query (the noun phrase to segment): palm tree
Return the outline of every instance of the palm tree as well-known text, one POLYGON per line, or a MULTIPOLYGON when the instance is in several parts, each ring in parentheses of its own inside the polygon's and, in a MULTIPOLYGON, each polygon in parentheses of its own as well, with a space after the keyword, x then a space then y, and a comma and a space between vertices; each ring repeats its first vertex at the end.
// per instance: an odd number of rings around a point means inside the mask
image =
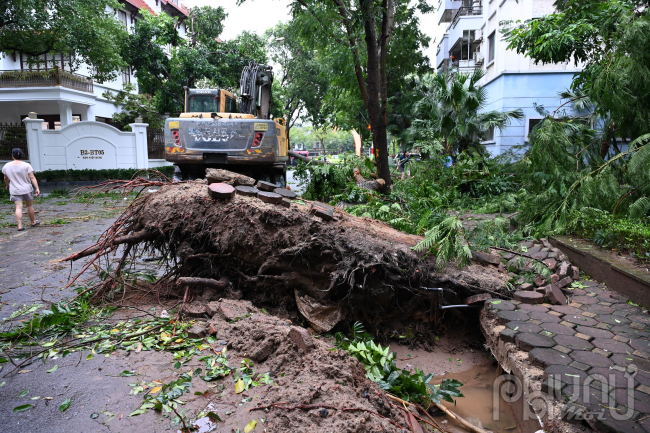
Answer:
POLYGON ((424 76, 418 84, 423 95, 422 99, 414 105, 414 114, 417 119, 413 121, 412 135, 416 137, 433 133, 439 136, 447 154, 460 153, 472 147, 478 147, 489 131, 495 128, 502 130, 508 126, 513 119, 522 120, 524 116, 522 109, 503 111, 483 111, 487 98, 487 91, 476 83, 487 73, 481 69, 476 69, 472 74, 458 73, 453 76, 433 73, 424 76))

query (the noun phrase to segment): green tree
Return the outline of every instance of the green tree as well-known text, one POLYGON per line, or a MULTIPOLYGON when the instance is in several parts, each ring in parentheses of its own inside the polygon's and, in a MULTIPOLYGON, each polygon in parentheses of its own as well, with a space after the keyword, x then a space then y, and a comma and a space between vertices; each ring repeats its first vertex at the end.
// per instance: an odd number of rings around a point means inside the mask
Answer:
POLYGON ((429 39, 420 32, 416 10, 429 11, 430 7, 424 1, 413 4, 405 0, 335 0, 324 2, 313 0, 296 0, 291 3, 293 19, 292 25, 298 29, 303 44, 312 50, 317 50, 320 62, 327 67, 330 80, 330 90, 323 103, 323 109, 328 122, 346 129, 354 128, 363 133, 370 123, 374 146, 377 151, 376 161, 378 175, 385 180, 387 188, 392 183, 388 161, 387 132, 389 97, 408 75, 426 67, 426 58, 422 53, 422 47, 428 46, 429 39))
MULTIPOLYGON (((594 108, 602 118, 610 119, 609 134, 633 139, 650 131, 650 52, 647 48, 650 44, 650 11, 647 0, 556 0, 555 5, 557 12, 532 21, 512 23, 504 30, 504 38, 509 44, 508 48, 530 57, 537 63, 574 62, 583 69, 574 76, 572 87, 575 92, 581 92, 593 102, 594 108)), ((610 142, 605 142, 601 153, 604 157, 608 152, 610 142)))
POLYGON ((125 66, 120 50, 127 36, 126 30, 110 11, 121 6, 117 0, 7 0, 0 2, 0 52, 9 53, 23 53, 37 63, 37 57, 46 54, 59 54, 70 55, 72 68, 76 69, 84 63, 92 68, 94 78, 100 80, 113 80, 120 69, 125 66))
POLYGON ((446 74, 428 74, 417 83, 417 91, 422 94, 422 98, 414 105, 414 120, 410 132, 415 140, 430 142, 436 138, 440 139, 445 152, 450 155, 460 153, 472 147, 476 148, 480 146, 480 142, 492 128, 502 130, 509 125, 512 120, 522 119, 524 115, 521 109, 505 111, 484 111, 488 95, 485 89, 477 84, 480 79, 484 77, 486 72, 481 69, 476 69, 472 74, 459 73, 453 78, 446 74))
POLYGON ((244 32, 232 41, 220 41, 218 37, 223 28, 222 24, 213 21, 227 17, 223 8, 205 7, 190 11, 191 22, 188 39, 181 37, 178 32, 177 20, 165 14, 154 16, 143 10, 144 19, 138 21, 123 50, 123 57, 134 70, 138 80, 139 94, 135 95, 126 91, 110 97, 126 106, 125 113, 117 119, 125 123, 139 114, 150 117, 149 122, 158 123, 157 114, 182 112, 184 104, 184 87, 223 88, 233 91, 238 90, 238 82, 242 69, 250 61, 266 62, 265 40, 253 33, 244 32))
POLYGON ((287 24, 279 24, 268 30, 265 35, 269 42, 269 54, 272 61, 280 66, 274 83, 273 96, 276 103, 274 114, 278 117, 285 117, 287 132, 291 140, 290 132, 292 127, 299 121, 308 121, 312 124, 321 125, 325 122, 322 110, 322 102, 329 88, 329 81, 325 69, 319 60, 317 52, 306 48, 297 36, 295 27, 287 24))

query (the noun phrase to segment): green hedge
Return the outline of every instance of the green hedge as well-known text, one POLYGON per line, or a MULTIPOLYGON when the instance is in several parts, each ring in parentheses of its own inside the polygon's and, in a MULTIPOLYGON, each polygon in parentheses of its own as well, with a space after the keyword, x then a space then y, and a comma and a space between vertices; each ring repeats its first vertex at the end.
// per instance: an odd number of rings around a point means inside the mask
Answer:
MULTIPOLYGON (((132 178, 138 171, 142 177, 148 173, 139 169, 106 169, 94 170, 90 169, 76 170, 69 170, 48 170, 35 173, 37 180, 44 182, 59 182, 82 181, 100 181, 112 179, 121 180, 127 180, 132 178)), ((156 177, 154 170, 159 171, 168 177, 172 176, 174 172, 174 166, 165 166, 149 170, 149 177, 156 177)))
POLYGON ((617 251, 630 253, 643 261, 650 262, 650 223, 646 220, 633 220, 622 217, 613 216, 606 212, 591 209, 582 212, 582 216, 579 220, 574 231, 574 234, 584 238, 591 239, 595 244, 608 249, 614 249, 617 251))

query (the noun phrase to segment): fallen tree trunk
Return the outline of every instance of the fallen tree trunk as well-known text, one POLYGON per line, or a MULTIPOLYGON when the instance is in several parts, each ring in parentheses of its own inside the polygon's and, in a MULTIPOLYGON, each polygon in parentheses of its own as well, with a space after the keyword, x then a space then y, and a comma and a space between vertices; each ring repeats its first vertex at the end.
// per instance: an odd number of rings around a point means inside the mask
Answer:
POLYGON ((288 151, 288 155, 308 163, 311 162, 318 164, 329 164, 329 162, 325 161, 321 161, 317 159, 299 154, 292 151, 288 151))
POLYGON ((367 180, 362 176, 358 167, 354 167, 354 179, 357 184, 360 188, 369 189, 367 190, 377 191, 382 188, 385 184, 385 180, 380 178, 375 180, 367 180))
POLYGON ((242 297, 283 314, 298 317, 302 314, 316 328, 327 331, 341 320, 360 320, 370 328, 389 324, 394 320, 412 320, 422 325, 418 332, 433 333, 432 325, 441 318, 440 304, 459 304, 468 296, 487 291, 499 293, 508 277, 492 266, 485 267, 475 264, 460 270, 451 264, 442 274, 435 271, 435 257, 416 253, 411 249, 423 238, 401 232, 380 221, 350 215, 340 210, 335 210, 330 221, 310 214, 311 204, 291 203, 290 208, 266 203, 254 197, 235 196, 229 199, 215 200, 209 197, 207 180, 166 185, 137 201, 109 231, 115 236, 65 259, 76 260, 92 254, 112 251, 117 244, 127 242, 134 247, 151 251, 168 258, 164 281, 180 279, 180 283, 169 290, 183 296, 182 286, 227 278, 233 285, 225 289, 225 296, 242 297), (439 292, 425 288, 443 287, 442 300, 439 292))

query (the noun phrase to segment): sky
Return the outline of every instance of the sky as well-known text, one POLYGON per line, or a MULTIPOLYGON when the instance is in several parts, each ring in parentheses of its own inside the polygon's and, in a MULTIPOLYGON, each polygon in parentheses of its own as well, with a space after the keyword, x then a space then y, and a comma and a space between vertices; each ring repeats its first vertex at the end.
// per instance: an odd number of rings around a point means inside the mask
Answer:
MULTIPOLYGON (((232 39, 244 30, 253 31, 261 35, 269 28, 273 27, 279 22, 285 22, 291 19, 288 6, 292 0, 246 0, 241 6, 237 6, 237 0, 181 0, 187 7, 202 6, 223 7, 228 14, 224 24, 224 29, 221 38, 225 40, 232 39)), ((437 24, 437 14, 434 12, 420 17, 421 30, 432 38, 429 48, 424 51, 434 65, 435 63, 436 47, 437 43, 433 40, 439 32, 437 24)))

